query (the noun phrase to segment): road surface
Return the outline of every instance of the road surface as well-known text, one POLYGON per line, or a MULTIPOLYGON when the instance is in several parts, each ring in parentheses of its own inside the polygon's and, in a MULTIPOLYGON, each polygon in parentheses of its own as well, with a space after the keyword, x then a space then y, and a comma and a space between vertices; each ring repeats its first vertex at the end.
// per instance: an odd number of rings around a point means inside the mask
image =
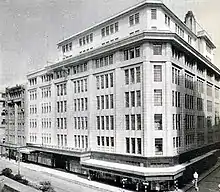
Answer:
MULTIPOLYGON (((56 192, 97 192, 98 190, 91 189, 87 187, 76 184, 61 178, 57 178, 56 176, 53 176, 44 172, 40 172, 28 169, 29 168, 21 167, 21 175, 22 175, 29 180, 34 181, 38 183, 41 181, 50 181, 56 192)), ((0 171, 5 168, 7 167, 13 170, 13 174, 17 174, 18 168, 19 167, 15 164, 4 159, 0 159, 0 171)))
MULTIPOLYGON (((218 168, 213 172, 201 181, 200 181, 198 185, 199 189, 199 192, 220 192, 219 188, 218 190, 218 186, 220 183, 220 167, 218 168)), ((195 189, 193 188, 187 191, 188 192, 195 192, 195 189)))

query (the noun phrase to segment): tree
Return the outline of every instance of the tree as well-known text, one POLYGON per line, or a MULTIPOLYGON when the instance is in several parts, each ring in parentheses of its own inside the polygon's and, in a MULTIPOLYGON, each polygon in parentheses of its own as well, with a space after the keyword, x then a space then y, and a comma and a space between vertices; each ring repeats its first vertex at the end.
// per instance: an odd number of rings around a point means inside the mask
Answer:
POLYGON ((40 182, 41 188, 40 189, 44 192, 55 192, 55 191, 52 186, 50 181, 42 181, 44 182, 40 182))

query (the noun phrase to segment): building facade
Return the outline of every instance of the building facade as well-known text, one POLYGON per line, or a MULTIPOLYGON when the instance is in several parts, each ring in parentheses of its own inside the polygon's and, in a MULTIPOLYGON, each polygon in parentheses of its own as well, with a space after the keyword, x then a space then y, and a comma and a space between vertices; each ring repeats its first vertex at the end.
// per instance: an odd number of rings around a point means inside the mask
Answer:
POLYGON ((1 112, 0 117, 0 141, 1 143, 5 142, 5 129, 6 125, 5 114, 6 116, 5 109, 5 94, 2 90, 0 93, 0 114, 1 112))
POLYGON ((21 146, 25 146, 26 144, 26 139, 25 134, 26 136, 25 127, 25 86, 23 85, 16 85, 16 86, 8 88, 7 87, 5 92, 6 96, 6 101, 5 105, 6 117, 5 116, 6 122, 6 130, 5 128, 6 143, 10 145, 21 146))
POLYGON ((170 182, 182 176, 185 169, 180 163, 188 160, 219 144, 220 135, 219 122, 219 105, 220 71, 213 63, 213 51, 216 47, 207 33, 199 29, 192 12, 187 12, 184 23, 160 1, 145 1, 58 43, 59 55, 59 62, 28 74, 27 99, 28 110, 27 114, 28 146, 34 151, 28 155, 27 160, 36 162, 50 166, 63 168, 69 171, 92 175, 96 177, 110 177, 116 180, 124 181, 123 178, 145 181, 149 181, 152 189, 164 181, 167 189, 169 188, 170 182))

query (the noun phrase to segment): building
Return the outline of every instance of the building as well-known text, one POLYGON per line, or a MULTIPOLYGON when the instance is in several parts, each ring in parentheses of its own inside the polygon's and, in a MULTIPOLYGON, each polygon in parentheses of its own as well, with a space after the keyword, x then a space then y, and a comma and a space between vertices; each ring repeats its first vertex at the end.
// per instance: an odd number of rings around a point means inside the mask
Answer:
POLYGON ((0 142, 3 142, 1 143, 5 142, 5 128, 6 124, 5 117, 6 113, 5 115, 5 93, 2 91, 0 91, 0 142))
POLYGON ((213 53, 215 46, 207 33, 198 27, 192 12, 187 12, 184 23, 167 7, 162 2, 153 0, 140 3, 114 16, 68 38, 58 43, 59 55, 59 62, 27 75, 28 81, 27 93, 28 109, 28 135, 27 140, 30 152, 26 160, 85 174, 89 173, 91 177, 110 178, 120 183, 137 183, 141 182, 152 189, 159 185, 167 189, 177 179, 182 177, 186 167, 182 163, 191 159, 219 146, 220 133, 219 124, 219 103, 220 71, 213 63, 213 53))
POLYGON ((15 86, 6 88, 5 95, 6 95, 5 102, 6 100, 5 109, 6 114, 5 119, 6 119, 5 136, 5 144, 1 146, 6 148, 7 153, 9 156, 9 158, 16 158, 17 154, 17 149, 21 147, 26 145, 26 141, 25 122, 25 86, 23 85, 17 85, 15 86))

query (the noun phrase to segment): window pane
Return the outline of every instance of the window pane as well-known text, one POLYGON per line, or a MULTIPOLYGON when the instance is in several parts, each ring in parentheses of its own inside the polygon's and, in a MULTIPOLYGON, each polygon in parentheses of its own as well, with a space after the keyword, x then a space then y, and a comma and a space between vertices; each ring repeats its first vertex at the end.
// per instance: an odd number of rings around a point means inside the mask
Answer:
POLYGON ((160 89, 155 89, 154 92, 154 106, 162 106, 162 90, 160 89))
POLYGON ((160 65, 154 65, 154 81, 157 82, 161 82, 162 80, 162 66, 160 65))

